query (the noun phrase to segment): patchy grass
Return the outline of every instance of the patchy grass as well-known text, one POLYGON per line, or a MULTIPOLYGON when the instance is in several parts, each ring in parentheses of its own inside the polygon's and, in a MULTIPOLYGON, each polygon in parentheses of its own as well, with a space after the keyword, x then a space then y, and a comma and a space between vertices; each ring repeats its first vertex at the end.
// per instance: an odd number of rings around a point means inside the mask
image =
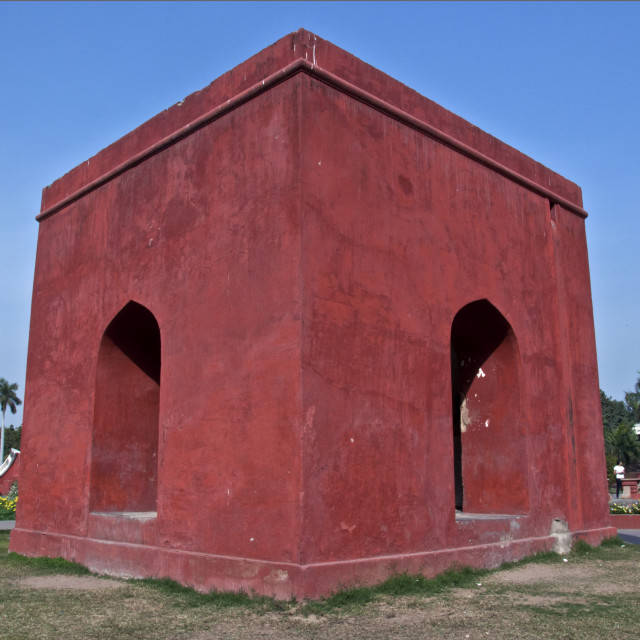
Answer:
POLYGON ((299 612, 305 615, 325 615, 338 610, 346 610, 351 611, 357 608, 370 603, 383 596, 410 596, 419 595, 423 597, 431 597, 450 589, 457 588, 467 588, 471 586, 481 577, 487 574, 488 570, 478 570, 465 567, 458 569, 451 569, 430 579, 420 575, 400 574, 392 577, 379 585, 372 587, 363 587, 341 590, 325 599, 307 602, 299 612))
POLYGON ((638 581, 640 549, 615 538, 596 548, 578 542, 570 555, 542 554, 490 571, 464 568, 448 571, 432 579, 408 575, 396 575, 380 585, 341 591, 319 602, 280 602, 244 594, 198 593, 169 580, 96 581, 86 569, 60 559, 33 559, 7 553, 8 532, 0 533, 0 616, 3 622, 0 636, 17 640, 53 639, 112 640, 136 639, 173 640, 194 640, 256 638, 285 640, 297 638, 350 638, 464 639, 597 640, 607 636, 622 640, 640 639, 637 616, 640 599, 638 581), (47 588, 33 588, 40 578, 47 588), (92 588, 77 588, 85 582, 92 588))
POLYGON ((507 570, 516 567, 525 566, 531 564, 556 564, 563 561, 563 557, 555 552, 539 552, 515 562, 505 562, 500 566, 500 570, 507 570))
POLYGON ((165 578, 163 579, 151 579, 129 580, 130 583, 142 585, 171 599, 172 604, 178 608, 183 607, 188 608, 207 607, 219 609, 234 607, 242 607, 257 611, 271 610, 275 611, 284 608, 286 604, 264 596, 251 596, 243 592, 224 592, 212 591, 208 593, 200 593, 191 588, 182 585, 173 580, 165 578))

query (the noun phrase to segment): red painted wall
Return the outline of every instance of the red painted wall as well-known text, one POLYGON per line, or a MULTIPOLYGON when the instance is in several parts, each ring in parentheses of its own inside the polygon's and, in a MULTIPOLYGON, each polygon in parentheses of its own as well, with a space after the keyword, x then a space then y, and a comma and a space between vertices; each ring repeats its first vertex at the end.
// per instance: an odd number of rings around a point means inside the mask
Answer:
MULTIPOLYGON (((315 597, 352 581, 375 582, 396 571, 420 571, 429 576, 455 563, 489 566, 552 546, 551 520, 568 520, 572 532, 593 542, 613 533, 608 520, 593 324, 580 188, 328 43, 302 30, 283 39, 180 104, 160 114, 44 190, 35 275, 25 407, 25 471, 12 550, 31 555, 64 555, 98 570, 135 575, 169 576, 198 588, 248 589, 281 597, 315 597), (143 307, 159 328, 159 376, 150 375, 131 348, 115 344, 111 323, 126 316, 132 302, 143 307), (466 399, 466 423, 457 452, 461 388, 466 399), (52 404, 60 409, 55 437, 45 428, 52 404), (456 455, 459 460, 463 499, 456 514, 456 455), (452 365, 452 347, 475 361, 452 365), (66 456, 50 455, 56 445, 66 456)), ((130 317, 117 335, 138 335, 130 317)))

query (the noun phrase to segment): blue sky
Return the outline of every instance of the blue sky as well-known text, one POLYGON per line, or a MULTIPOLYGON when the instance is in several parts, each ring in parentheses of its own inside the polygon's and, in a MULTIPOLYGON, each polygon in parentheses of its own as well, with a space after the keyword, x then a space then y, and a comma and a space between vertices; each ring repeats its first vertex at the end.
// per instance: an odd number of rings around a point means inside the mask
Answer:
MULTIPOLYGON (((527 3, 385 2, 179 2, 104 3, 0 2, 0 265, 4 280, 0 317, 0 376, 19 384, 19 396, 24 392, 31 295, 38 227, 36 220, 42 188, 146 120, 190 94, 286 34, 303 27, 336 44, 582 186, 587 226, 601 389, 618 400, 634 385, 640 365, 640 309, 638 241, 640 226, 640 3, 558 2, 527 3)), ((6 422, 20 425, 22 411, 6 422)))

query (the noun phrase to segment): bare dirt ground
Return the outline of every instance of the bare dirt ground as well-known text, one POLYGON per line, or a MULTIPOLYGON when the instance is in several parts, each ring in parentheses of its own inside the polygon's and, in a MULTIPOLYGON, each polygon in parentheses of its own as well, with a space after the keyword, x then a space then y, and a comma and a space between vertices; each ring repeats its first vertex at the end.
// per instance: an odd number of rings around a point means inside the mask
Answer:
POLYGON ((90 576, 81 576, 54 575, 50 576, 34 576, 15 581, 13 585, 23 589, 46 589, 63 590, 67 589, 92 591, 101 589, 118 588, 122 588, 127 585, 125 582, 90 576))

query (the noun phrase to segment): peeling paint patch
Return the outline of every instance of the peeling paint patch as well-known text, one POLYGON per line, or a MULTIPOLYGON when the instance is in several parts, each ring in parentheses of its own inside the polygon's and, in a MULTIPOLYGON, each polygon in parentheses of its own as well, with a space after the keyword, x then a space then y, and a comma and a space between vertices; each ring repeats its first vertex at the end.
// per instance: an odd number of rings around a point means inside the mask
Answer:
POLYGON ((355 524, 351 525, 352 526, 347 525, 343 520, 340 525, 341 530, 346 531, 347 531, 351 534, 356 527, 357 526, 355 524))
POLYGON ((315 412, 316 409, 314 404, 307 409, 305 417, 305 421, 303 426, 305 430, 313 428, 313 424, 315 412))
POLYGON ((274 569, 264 578, 264 582, 271 584, 275 584, 285 582, 289 579, 288 572, 285 570, 278 569, 274 569))
POLYGON ((467 428, 471 422, 471 419, 469 414, 469 410, 467 406, 467 401, 466 396, 461 403, 460 412, 460 425, 461 433, 465 433, 467 430, 467 428))

